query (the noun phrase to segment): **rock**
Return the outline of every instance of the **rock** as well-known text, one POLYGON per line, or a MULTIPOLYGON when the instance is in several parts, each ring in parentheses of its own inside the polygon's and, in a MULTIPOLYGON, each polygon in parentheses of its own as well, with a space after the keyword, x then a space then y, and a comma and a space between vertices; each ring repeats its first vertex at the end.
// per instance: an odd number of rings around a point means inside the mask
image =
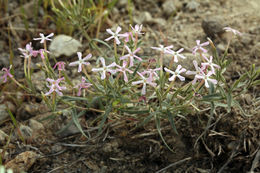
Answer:
POLYGON ((223 29, 225 27, 224 22, 221 18, 215 17, 209 17, 205 19, 203 19, 202 23, 202 27, 205 33, 208 37, 215 38, 216 36, 221 34, 225 32, 223 29))
POLYGON ((5 41, 0 40, 0 52, 3 52, 6 44, 5 41))
POLYGON ((118 141, 114 140, 110 142, 105 144, 103 148, 104 153, 105 152, 109 152, 107 153, 118 150, 119 145, 118 141))
POLYGON ((117 2, 117 7, 120 8, 127 8, 128 2, 128 0, 121 0, 117 2))
POLYGON ((165 28, 167 23, 165 19, 161 18, 155 18, 148 22, 150 24, 156 24, 163 28, 164 26, 165 28))
POLYGON ((77 40, 69 36, 65 35, 59 35, 55 37, 54 38, 49 47, 50 52, 56 57, 58 57, 62 55, 70 56, 76 53, 81 46, 82 48, 82 44, 77 40))
POLYGON ((176 13, 177 11, 176 6, 175 8, 174 0, 167 0, 163 3, 162 8, 163 6, 163 13, 168 17, 169 17, 176 13))
POLYGON ((4 145, 6 143, 4 143, 8 137, 8 135, 4 132, 1 130, 0 131, 0 144, 4 145))
POLYGON ((28 19, 29 18, 33 18, 35 14, 32 10, 33 9, 35 9, 37 5, 34 1, 30 1, 30 2, 23 4, 25 5, 20 6, 13 11, 14 14, 20 14, 21 12, 21 8, 22 10, 28 19))
POLYGON ((24 125, 20 125, 20 129, 21 135, 25 138, 23 139, 28 139, 32 137, 33 131, 29 126, 24 125))
POLYGON ((12 113, 15 112, 15 106, 10 102, 5 102, 5 104, 1 103, 3 104, 0 104, 0 121, 2 121, 6 119, 10 116, 7 110, 7 105, 8 107, 11 111, 12 113))
POLYGON ((253 42, 252 38, 251 38, 250 34, 244 33, 242 35, 238 37, 241 42, 243 45, 247 46, 253 42))
POLYGON ((29 125, 32 130, 34 131, 43 130, 44 128, 43 124, 35 120, 31 119, 29 121, 29 125))
POLYGON ((250 56, 258 59, 259 57, 260 59, 260 42, 258 42, 258 43, 254 45, 252 49, 251 48, 250 56))
POLYGON ((34 116, 40 112, 40 105, 36 103, 32 103, 28 104, 29 103, 24 103, 18 108, 17 113, 17 119, 22 120, 27 120, 31 118, 33 116, 34 116))
POLYGON ((149 22, 152 20, 152 17, 150 13, 146 11, 142 12, 137 16, 133 18, 134 22, 138 24, 141 24, 149 22))
POLYGON ((12 160, 6 163, 5 166, 6 168, 10 168, 13 169, 14 173, 27 172, 31 166, 35 163, 36 159, 38 156, 35 152, 31 151, 26 151, 22 153, 21 153, 18 155, 12 160))
MULTIPOLYGON (((63 130, 63 131, 58 134, 59 137, 67 137, 81 132, 79 130, 74 123, 72 124, 67 128, 63 130)), ((62 130, 65 126, 65 125, 61 128, 62 130)))
POLYGON ((46 83, 47 83, 46 78, 44 71, 40 70, 40 71, 32 73, 31 78, 33 83, 36 88, 36 90, 41 91, 45 91, 45 87, 46 83))
POLYGON ((2 158, 4 158, 8 157, 9 153, 5 150, 5 151, 3 149, 0 149, 0 153, 3 153, 3 150, 4 152, 4 157, 2 158))
POLYGON ((226 47, 222 44, 221 43, 216 46, 217 50, 223 53, 224 51, 225 53, 226 47))
MULTIPOLYGON (((9 54, 8 54, 0 50, 0 52, 3 52, 3 53, 0 54, 0 58, 1 56, 0 60, 0 64, 1 70, 3 67, 7 67, 6 68, 10 66, 9 54)), ((1 41, 0 43, 1 44, 1 41)), ((1 48, 1 45, 0 46, 1 48)))
MULTIPOLYGON (((186 57, 186 59, 178 58, 178 62, 176 64, 174 61, 173 66, 173 68, 176 68, 179 64, 183 66, 182 67, 188 70, 193 71, 195 70, 193 63, 193 60, 196 60, 198 63, 199 65, 201 62, 201 60, 199 56, 197 54, 196 56, 191 53, 183 53, 182 55, 186 57)), ((165 67, 168 67, 173 56, 168 54, 169 55, 165 54, 164 57, 164 62, 163 62, 165 67)))
POLYGON ((189 1, 186 6, 185 9, 186 9, 191 12, 193 12, 197 10, 197 8, 201 5, 199 3, 193 0, 191 1, 189 1))

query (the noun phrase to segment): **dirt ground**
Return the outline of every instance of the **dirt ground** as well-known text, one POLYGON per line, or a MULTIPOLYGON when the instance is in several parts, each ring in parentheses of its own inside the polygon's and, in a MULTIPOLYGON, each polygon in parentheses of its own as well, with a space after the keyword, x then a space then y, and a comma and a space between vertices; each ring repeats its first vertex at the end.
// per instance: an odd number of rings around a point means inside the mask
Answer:
MULTIPOLYGON (((114 118, 113 121, 108 121, 101 134, 97 136, 97 128, 88 128, 90 122, 98 115, 92 112, 87 112, 79 118, 82 128, 92 137, 87 139, 80 132, 74 124, 59 133, 71 120, 69 112, 63 111, 60 115, 53 118, 41 101, 29 95, 20 95, 12 90, 12 86, 8 88, 1 84, 1 105, 5 102, 13 102, 14 98, 22 97, 22 104, 18 104, 13 109, 18 122, 24 125, 23 133, 27 133, 27 126, 33 124, 32 120, 40 121, 39 128, 30 132, 24 143, 17 136, 16 131, 12 129, 12 121, 8 119, 0 122, 0 129, 8 134, 12 134, 12 138, 5 151, 7 154, 3 157, 3 163, 7 163, 13 160, 18 154, 25 153, 21 157, 27 158, 16 164, 25 168, 26 172, 69 172, 115 172, 130 173, 134 172, 211 173, 233 173, 260 172, 260 109, 260 88, 251 88, 248 93, 238 96, 243 109, 249 116, 244 116, 239 109, 232 109, 230 113, 223 109, 217 109, 212 121, 210 128, 205 131, 209 118, 209 108, 199 113, 195 112, 188 115, 183 118, 179 117, 175 118, 178 135, 173 131, 168 121, 162 121, 162 133, 168 145, 172 148, 174 152, 170 151, 163 143, 153 122, 137 128, 138 123, 135 119, 125 118, 114 118)), ((260 66, 260 0, 198 0, 194 1, 184 0, 173 1, 177 12, 169 15, 163 7, 164 0, 134 0, 133 23, 143 22, 145 34, 142 47, 156 46, 161 43, 173 44, 177 48, 184 47, 189 54, 197 39, 206 41, 209 36, 216 45, 219 52, 223 53, 223 46, 226 47, 225 35, 220 31, 222 27, 229 26, 243 32, 242 36, 232 41, 228 58, 232 59, 232 63, 225 75, 230 82, 238 78, 240 74, 250 69, 251 64, 256 64, 256 68, 260 66)), ((118 24, 127 30, 130 22, 127 10, 127 1, 119 0, 108 21, 104 22, 100 39, 106 38, 105 29, 118 24)), ((13 41, 11 47, 21 46, 28 42, 27 37, 19 37, 26 35, 23 30, 15 30, 10 33, 13 41)), ((3 59, 9 51, 6 45, 0 50, 1 68, 7 64, 3 59)), ((8 45, 8 38, 6 30, 2 29, 0 41, 8 45)), ((144 50, 143 55, 151 55, 150 50, 144 50)), ((19 58, 19 52, 15 51, 14 58, 19 58)), ((4 148, 5 143, 0 141, 0 146, 4 148)), ((5 20, 0 27, 4 28, 5 20)), ((14 18, 10 22, 15 23, 14 18)))

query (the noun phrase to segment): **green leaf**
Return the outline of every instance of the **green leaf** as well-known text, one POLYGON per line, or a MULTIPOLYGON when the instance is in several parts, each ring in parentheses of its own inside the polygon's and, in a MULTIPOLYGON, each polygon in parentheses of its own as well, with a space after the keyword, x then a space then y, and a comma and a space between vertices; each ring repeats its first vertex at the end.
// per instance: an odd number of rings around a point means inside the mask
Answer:
MULTIPOLYGON (((90 138, 88 137, 87 137, 82 128, 79 122, 78 117, 79 117, 76 112, 76 109, 73 109, 72 114, 72 119, 74 123, 79 130, 82 134, 84 136, 87 138, 90 138)), ((86 111, 83 111, 79 114, 83 115, 85 112, 86 111)))
POLYGON ((238 88, 239 83, 247 78, 247 74, 246 73, 241 76, 240 77, 240 78, 236 80, 234 84, 232 85, 231 90, 232 91, 237 88, 238 88))
POLYGON ((202 101, 206 101, 209 102, 214 101, 218 101, 223 99, 222 95, 219 93, 214 93, 216 94, 211 94, 204 96, 203 95, 202 101))
POLYGON ((149 116, 147 116, 140 124, 139 123, 137 127, 143 126, 144 125, 150 121, 154 116, 154 113, 150 113, 149 116))
POLYGON ((234 101, 232 102, 234 105, 234 106, 238 107, 240 111, 241 111, 243 115, 247 117, 251 117, 252 115, 247 114, 244 110, 236 100, 232 100, 234 101))
POLYGON ((149 113, 149 110, 136 110, 136 108, 132 108, 134 109, 119 109, 119 111, 124 112, 130 114, 144 114, 149 113))
POLYGON ((160 119, 156 117, 158 116, 155 115, 155 121, 157 129, 158 132, 163 142, 170 151, 174 152, 168 145, 164 139, 162 133, 161 134, 160 123, 160 119))
POLYGON ((106 106, 106 109, 101 122, 100 123, 98 130, 98 134, 99 136, 102 131, 102 129, 104 125, 105 121, 106 121, 109 114, 112 110, 112 107, 111 102, 110 104, 106 106))
POLYGON ((168 118, 175 133, 178 134, 174 121, 173 117, 176 115, 174 115, 169 111, 167 111, 168 118))
POLYGON ((226 95, 227 103, 228 107, 228 111, 229 113, 231 109, 232 97, 231 92, 228 92, 226 95))
POLYGON ((104 45, 110 49, 111 50, 112 50, 111 46, 110 46, 105 42, 99 39, 95 38, 91 40, 94 41, 95 41, 100 43, 104 45))
POLYGON ((256 86, 260 85, 260 80, 257 80, 253 82, 252 85, 252 86, 256 86))
POLYGON ((61 99, 68 101, 88 101, 88 99, 84 97, 80 97, 66 96, 62 96, 61 99))
POLYGON ((136 74, 141 64, 140 62, 134 71, 134 74, 133 72, 132 76, 133 78, 136 74))

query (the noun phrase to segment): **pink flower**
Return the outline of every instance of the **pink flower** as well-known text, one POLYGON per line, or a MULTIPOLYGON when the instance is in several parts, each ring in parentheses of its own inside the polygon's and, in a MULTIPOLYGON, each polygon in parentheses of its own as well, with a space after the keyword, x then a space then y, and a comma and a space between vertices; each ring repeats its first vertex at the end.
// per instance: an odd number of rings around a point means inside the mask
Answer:
POLYGON ((208 72, 207 76, 201 69, 201 73, 196 75, 196 78, 201 79, 205 81, 205 85, 208 89, 209 87, 209 86, 208 82, 212 82, 213 84, 217 84, 217 80, 209 78, 213 73, 212 71, 208 72))
POLYGON ((170 52, 173 47, 173 45, 168 46, 164 47, 163 45, 159 45, 159 47, 151 47, 152 49, 157 50, 158 50, 164 54, 167 54, 165 53, 170 54, 170 52))
POLYGON ((119 68, 115 70, 118 71, 119 71, 123 73, 124 77, 124 81, 127 82, 128 82, 128 77, 127 79, 126 71, 130 73, 132 73, 134 72, 126 68, 127 64, 127 62, 125 61, 123 61, 123 66, 122 67, 116 64, 116 68, 117 67, 119 68))
POLYGON ((110 29, 106 29, 107 32, 113 36, 108 37, 110 38, 105 39, 105 41, 108 41, 114 38, 116 42, 116 44, 120 44, 119 38, 117 37, 125 37, 125 35, 121 34, 118 33, 123 29, 119 26, 118 26, 115 33, 110 29))
POLYGON ((125 47, 127 50, 129 54, 125 55, 121 57, 120 56, 120 60, 123 60, 128 58, 129 56, 130 60, 130 67, 132 67, 134 63, 133 64, 134 58, 135 58, 139 60, 140 61, 141 61, 143 60, 139 57, 135 55, 135 54, 142 49, 138 48, 134 51, 132 52, 126 44, 125 47))
POLYGON ((202 74, 201 73, 202 69, 199 67, 198 68, 198 64, 196 60, 194 60, 193 63, 196 71, 187 71, 186 74, 189 75, 195 75, 194 78, 194 80, 192 82, 193 86, 196 82, 197 80, 198 79, 196 75, 202 74))
POLYGON ((28 58, 32 56, 35 57, 38 55, 38 51, 34 50, 33 49, 31 41, 28 45, 27 43, 25 49, 19 48, 17 49, 24 55, 20 56, 23 57, 27 59, 28 58))
POLYGON ((37 52, 39 52, 42 59, 46 59, 45 58, 44 54, 46 53, 50 53, 50 52, 44 49, 41 49, 37 52))
POLYGON ((88 88, 93 84, 87 83, 86 84, 86 80, 83 76, 81 82, 78 86, 74 87, 79 89, 78 90, 77 96, 80 96, 81 95, 81 91, 83 87, 85 89, 88 88))
POLYGON ((157 78, 159 78, 158 74, 155 72, 161 70, 161 68, 157 68, 155 69, 150 69, 146 70, 141 73, 142 75, 149 74, 149 77, 147 78, 149 78, 153 81, 154 80, 154 76, 157 78))
POLYGON ((64 70, 62 71, 65 71, 65 62, 64 61, 60 61, 58 62, 57 62, 53 68, 54 70, 57 66, 58 68, 59 72, 60 71, 64 70))
POLYGON ((85 61, 90 59, 92 56, 92 54, 88 54, 87 56, 82 59, 82 53, 81 52, 77 52, 77 53, 79 60, 71 63, 70 62, 69 66, 74 66, 78 65, 79 67, 78 68, 78 72, 81 72, 82 70, 82 65, 89 65, 90 63, 89 62, 85 62, 85 61))
POLYGON ((193 50, 192 54, 193 53, 195 55, 197 51, 206 53, 208 51, 202 47, 205 46, 209 45, 209 42, 208 41, 201 44, 200 45, 200 40, 196 40, 197 46, 193 47, 192 51, 193 50))
POLYGON ((126 43, 130 41, 130 36, 134 42, 134 40, 132 32, 127 32, 123 34, 121 34, 121 37, 124 37, 126 39, 124 40, 126 43))
POLYGON ((45 95, 49 95, 53 92, 55 92, 60 96, 64 95, 61 93, 63 92, 59 92, 66 89, 66 87, 63 87, 59 86, 59 84, 63 79, 64 81, 64 77, 63 77, 61 78, 60 78, 56 80, 48 78, 46 80, 52 85, 47 85, 48 88, 50 88, 49 92, 45 93, 45 95))
POLYGON ((92 71, 95 72, 100 71, 102 72, 101 77, 102 80, 106 78, 106 72, 111 72, 109 73, 113 74, 117 71, 110 68, 117 66, 116 65, 116 63, 114 62, 111 64, 107 66, 106 67, 105 61, 103 57, 101 57, 100 60, 102 64, 103 67, 101 68, 93 68, 92 71))
POLYGON ((12 69, 12 64, 9 68, 10 69, 4 68, 2 68, 2 71, 4 71, 4 73, 2 77, 1 78, 5 80, 3 81, 4 83, 7 82, 7 77, 8 77, 12 78, 13 76, 10 72, 11 67, 12 69))
POLYGON ((144 34, 145 33, 141 33, 142 27, 144 25, 140 24, 142 25, 138 25, 136 24, 134 29, 130 23, 131 30, 132 29, 135 34, 140 35, 144 34))
POLYGON ((48 40, 51 41, 50 37, 54 36, 54 33, 49 34, 48 36, 44 36, 44 34, 40 33, 39 36, 40 34, 40 38, 35 38, 32 40, 41 40, 40 43, 44 43, 46 41, 44 40, 48 40))
POLYGON ((183 58, 181 59, 186 59, 186 57, 180 54, 184 49, 185 48, 182 48, 177 51, 176 52, 172 50, 169 50, 169 53, 174 56, 174 62, 178 62, 178 57, 183 58))
POLYGON ((208 62, 200 64, 202 65, 202 69, 206 69, 208 65, 209 66, 210 66, 212 73, 215 74, 215 70, 214 67, 218 68, 219 70, 220 66, 216 64, 215 64, 212 62, 213 58, 214 57, 210 56, 210 60, 204 55, 203 56, 202 54, 203 58, 208 62))
POLYGON ((172 75, 169 79, 169 81, 174 81, 176 78, 177 76, 181 81, 185 81, 185 77, 181 76, 180 74, 186 71, 186 70, 184 67, 183 69, 181 65, 178 65, 176 70, 174 71, 176 72, 174 72, 170 70, 165 67, 164 70, 167 72, 171 73, 172 75))
POLYGON ((143 95, 147 94, 146 93, 146 85, 148 84, 154 87, 156 87, 157 84, 153 82, 152 81, 150 78, 145 78, 141 73, 137 72, 142 79, 138 81, 132 82, 132 85, 142 84, 141 83, 143 84, 143 87, 141 93, 143 95))
POLYGON ((231 32, 235 35, 240 35, 241 37, 242 33, 237 30, 234 29, 230 27, 224 27, 223 30, 225 30, 227 32, 231 32))

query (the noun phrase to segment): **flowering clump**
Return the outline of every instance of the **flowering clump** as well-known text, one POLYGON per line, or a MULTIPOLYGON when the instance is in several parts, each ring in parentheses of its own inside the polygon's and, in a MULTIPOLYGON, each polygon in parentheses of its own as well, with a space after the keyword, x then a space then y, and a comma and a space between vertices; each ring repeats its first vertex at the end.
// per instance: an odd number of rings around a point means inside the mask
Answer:
MULTIPOLYGON (((224 82, 222 75, 227 65, 225 58, 221 58, 205 55, 209 51, 203 46, 208 46, 209 42, 200 43, 200 40, 196 40, 196 46, 191 50, 194 55, 198 52, 200 55, 195 58, 200 58, 201 62, 193 60, 194 70, 184 68, 179 62, 180 58, 185 60, 186 56, 182 55, 184 48, 173 50, 174 45, 166 46, 161 44, 157 47, 150 47, 154 50, 159 51, 160 55, 151 55, 146 57, 142 55, 141 50, 142 41, 138 37, 144 35, 142 31, 144 25, 135 25, 135 27, 131 26, 131 29, 123 34, 120 33, 122 29, 119 25, 114 33, 110 28, 106 30, 111 36, 104 41, 114 40, 114 52, 106 56, 98 57, 97 62, 101 61, 101 68, 98 63, 89 73, 84 67, 91 64, 88 61, 92 58, 91 52, 83 58, 81 52, 77 52, 78 60, 74 62, 70 62, 68 66, 77 66, 77 75, 81 75, 81 80, 79 84, 75 86, 72 84, 75 82, 70 80, 66 73, 65 68, 66 62, 60 61, 54 65, 49 61, 47 48, 46 41, 51 41, 52 34, 45 36, 41 33, 39 38, 34 38, 44 44, 44 49, 34 50, 31 43, 27 44, 25 49, 19 48, 24 58, 24 73, 28 83, 26 87, 19 83, 10 72, 11 67, 1 69, 4 73, 2 77, 4 83, 9 76, 18 86, 30 92, 37 93, 29 74, 33 73, 30 67, 31 57, 36 57, 39 53, 44 66, 38 66, 45 72, 47 84, 49 91, 44 91, 42 95, 43 99, 52 110, 56 112, 56 104, 60 101, 68 105, 68 109, 80 109, 95 111, 104 113, 100 124, 103 125, 111 112, 127 114, 142 114, 146 121, 152 118, 156 121, 156 126, 160 125, 160 118, 168 117, 171 124, 174 124, 174 115, 180 115, 189 112, 185 110, 196 108, 195 102, 203 100, 207 96, 214 96, 214 99, 222 99, 227 98, 222 87, 224 82), (172 55, 170 64, 163 64, 163 57, 165 54, 172 55), (96 99, 100 105, 100 110, 91 107, 96 99), (65 94, 74 95, 75 87, 77 90, 76 96, 63 96, 63 91, 68 90, 65 94), (88 92, 88 98, 77 98, 85 96, 86 89, 88 92), (49 95, 52 99, 52 105, 49 101, 49 95), (57 67, 59 74, 54 71, 57 67), (111 62, 106 66, 106 61, 111 62), (97 73, 88 74, 92 72, 99 72, 97 73), (161 60, 157 62, 156 58, 161 60), (100 74, 100 78, 96 76, 100 74), (180 81, 176 80, 177 77, 180 81)), ((223 28, 228 32, 238 34, 240 33, 229 28, 223 28)), ((214 44, 210 41, 210 45, 214 48, 214 44)), ((94 53, 93 59, 96 57, 94 53)), ((81 129, 80 131, 85 132, 81 129)))

